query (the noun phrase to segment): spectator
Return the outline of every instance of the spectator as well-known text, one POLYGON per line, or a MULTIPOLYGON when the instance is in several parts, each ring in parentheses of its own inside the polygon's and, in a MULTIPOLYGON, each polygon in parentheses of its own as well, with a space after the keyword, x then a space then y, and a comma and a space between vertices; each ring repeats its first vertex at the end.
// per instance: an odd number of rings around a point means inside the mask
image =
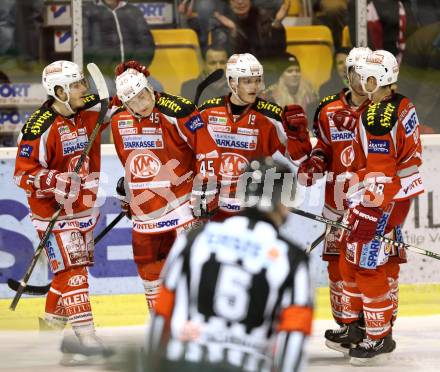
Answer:
POLYGON ((14 15, 15 9, 15 0, 3 0, 0 4, 0 55, 4 55, 13 44, 14 39, 15 19, 14 15))
POLYGON ((340 48, 335 52, 333 65, 332 74, 329 80, 322 85, 319 90, 319 95, 320 99, 339 91, 344 87, 348 87, 348 83, 345 70, 345 61, 350 51, 350 48, 340 48))
POLYGON ((207 0, 180 0, 178 8, 179 13, 186 19, 186 26, 192 29, 197 33, 202 53, 205 54, 208 45, 209 25, 210 20, 215 10, 221 11, 225 5, 223 1, 207 0))
POLYGON ((287 53, 281 58, 276 60, 278 69, 281 73, 276 83, 270 86, 264 91, 262 93, 262 97, 267 100, 272 101, 283 107, 290 104, 297 104, 302 106, 306 111, 309 117, 313 117, 313 113, 318 101, 318 97, 317 94, 310 83, 301 77, 301 70, 299 62, 295 56, 287 53))
POLYGON ((152 34, 148 25, 142 13, 139 8, 125 1, 115 0, 98 0, 84 5, 84 43, 85 59, 99 64, 105 74, 112 76, 114 68, 120 62, 131 60, 137 60, 148 67, 153 59, 155 51, 155 46, 152 34))
POLYGON ((335 48, 337 49, 341 47, 342 43, 342 32, 344 27, 347 23, 347 0, 321 0, 315 5, 315 9, 314 16, 312 22, 315 25, 323 25, 327 26, 331 30, 333 38, 335 48))
POLYGON ((20 67, 31 68, 29 64, 31 62, 37 62, 40 56, 39 45, 40 42, 41 28, 43 21, 43 14, 44 4, 43 0, 28 1, 26 0, 17 0, 15 3, 15 39, 16 45, 15 47, 19 56, 20 56, 19 61, 25 64, 20 67))
MULTIPOLYGON (((204 56, 204 64, 203 73, 195 79, 190 80, 183 83, 181 89, 181 96, 189 99, 194 100, 197 87, 203 79, 217 69, 225 70, 228 57, 226 50, 223 47, 209 46, 204 56)), ((227 95, 229 90, 226 79, 223 78, 209 86, 204 90, 200 98, 200 103, 210 98, 227 95)))
POLYGON ((286 35, 285 30, 281 22, 287 13, 288 9, 283 8, 283 12, 277 13, 277 17, 273 19, 268 12, 253 5, 251 0, 229 0, 229 4, 223 13, 215 12, 212 21, 211 29, 212 31, 212 40, 214 44, 223 46, 228 50, 229 54, 242 53, 250 53, 261 59, 282 55, 285 51, 286 47, 286 35))
POLYGON ((282 15, 282 19, 287 16, 288 11, 290 7, 290 2, 294 0, 253 0, 253 4, 254 6, 259 8, 263 8, 270 12, 271 16, 276 19, 278 11, 279 12, 283 12, 282 15), (287 7, 285 12, 284 7, 287 7))
MULTIPOLYGON (((389 51, 395 55, 400 65, 405 47, 406 19, 406 11, 401 1, 397 0, 368 0, 367 10, 368 46, 373 50, 383 49, 389 51)), ((356 17, 355 0, 349 0, 348 4, 349 26, 351 38, 354 44, 355 39, 356 17)))

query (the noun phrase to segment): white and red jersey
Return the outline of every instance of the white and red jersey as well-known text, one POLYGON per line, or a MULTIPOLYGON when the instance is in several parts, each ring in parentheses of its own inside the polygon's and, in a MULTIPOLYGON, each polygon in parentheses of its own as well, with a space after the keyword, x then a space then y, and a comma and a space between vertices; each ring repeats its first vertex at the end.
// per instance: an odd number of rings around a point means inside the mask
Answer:
POLYGON ((380 207, 385 209, 391 201, 402 201, 411 199, 425 191, 419 170, 422 160, 422 149, 420 134, 419 122, 414 104, 407 97, 394 93, 379 103, 370 103, 361 115, 352 144, 354 157, 349 171, 354 173, 355 180, 351 185, 351 190, 360 189, 352 199, 356 201, 357 197, 365 194, 380 207))
MULTIPOLYGON (((351 145, 354 135, 351 131, 345 130, 338 130, 333 121, 333 114, 337 111, 343 109, 358 109, 349 104, 347 100, 350 91, 344 88, 340 93, 326 97, 322 99, 316 111, 314 119, 314 132, 317 139, 317 142, 312 151, 312 154, 316 152, 325 158, 327 175, 325 191, 325 202, 326 208, 337 215, 342 215, 345 209, 343 202, 345 195, 343 188, 344 181, 337 184, 337 176, 346 172, 353 159, 353 153, 351 149, 351 145)), ((362 106, 360 110, 369 103, 368 99, 362 106)))
POLYGON ((159 233, 175 229, 190 222, 194 219, 189 206, 189 202, 195 174, 217 176, 220 163, 220 158, 215 144, 194 104, 185 98, 162 93, 156 93, 156 103, 150 116, 139 120, 129 112, 122 109, 112 117, 112 132, 117 153, 125 169, 125 179, 130 195, 130 204, 134 230, 141 233, 159 233))
MULTIPOLYGON (((89 95, 84 98, 85 106, 69 118, 62 116, 52 109, 53 98, 47 101, 29 117, 23 128, 19 137, 14 176, 15 183, 26 191, 34 225, 38 230, 42 231, 46 229, 48 221, 56 210, 58 206, 53 194, 43 193, 34 186, 35 176, 44 169, 55 170, 62 172, 72 172, 76 165, 96 125, 100 109, 99 97, 95 95, 89 95)), ((80 194, 69 210, 64 208, 55 226, 54 231, 75 227, 89 229, 93 227, 98 216, 98 210, 93 208, 98 187, 100 166, 100 139, 101 133, 99 133, 95 140, 87 158, 79 173, 83 183, 80 194)), ((111 109, 107 115, 110 117, 111 109)), ((107 127, 103 124, 102 129, 107 127)))
POLYGON ((220 172, 222 187, 220 206, 223 211, 236 214, 240 209, 240 200, 235 197, 236 187, 239 177, 253 159, 270 156, 282 161, 300 161, 311 151, 311 145, 309 139, 303 142, 298 141, 288 138, 282 121, 282 108, 276 104, 258 98, 254 104, 250 105, 238 116, 231 113, 230 95, 206 100, 199 109, 202 117, 221 154, 221 163, 220 172), (229 189, 225 196, 224 189, 229 189))

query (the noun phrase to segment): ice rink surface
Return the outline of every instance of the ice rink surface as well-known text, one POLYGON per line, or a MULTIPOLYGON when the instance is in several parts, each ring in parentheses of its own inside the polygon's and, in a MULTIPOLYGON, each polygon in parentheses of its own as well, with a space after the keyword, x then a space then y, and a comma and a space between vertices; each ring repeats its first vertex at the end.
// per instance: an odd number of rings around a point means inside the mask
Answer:
MULTIPOLYGON (((411 372, 415 371, 432 372, 440 370, 440 315, 436 316, 399 318, 394 329, 394 337, 397 343, 397 348, 383 364, 369 367, 358 367, 350 366, 347 359, 338 353, 326 348, 323 337, 324 330, 334 326, 333 320, 315 320, 313 334, 308 345, 309 363, 307 371, 318 372, 374 371, 383 372, 411 372)), ((22 331, 0 331, 0 371, 31 372, 43 372, 68 371, 72 372, 109 371, 121 370, 119 368, 127 356, 126 352, 130 347, 139 349, 143 342, 145 327, 137 326, 135 327, 126 327, 104 328, 98 329, 98 334, 109 346, 113 346, 118 352, 104 365, 67 367, 62 367, 58 363, 61 358, 59 350, 59 336, 51 334, 40 334, 36 332, 22 331)))

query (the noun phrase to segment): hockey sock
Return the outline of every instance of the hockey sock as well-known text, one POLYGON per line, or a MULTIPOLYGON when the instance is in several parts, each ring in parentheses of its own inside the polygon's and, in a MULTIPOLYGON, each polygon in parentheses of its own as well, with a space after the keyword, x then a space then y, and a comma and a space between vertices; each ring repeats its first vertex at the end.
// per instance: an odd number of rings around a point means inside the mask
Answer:
POLYGON ((342 319, 343 323, 351 323, 358 320, 362 311, 362 295, 357 287, 355 283, 351 283, 343 282, 343 289, 341 298, 342 310, 342 319))
POLYGON ((363 299, 364 304, 363 309, 367 336, 372 339, 375 340, 385 337, 391 330, 391 322, 393 311, 393 304, 391 300, 389 292, 385 293, 387 294, 377 297, 371 298, 364 296, 363 299))
POLYGON ((93 333, 94 331, 94 326, 89 297, 88 272, 85 267, 79 267, 77 268, 71 268, 55 275, 60 276, 62 299, 62 303, 63 303, 68 321, 77 335, 93 333))
POLYGON ((151 263, 145 264, 138 264, 138 272, 142 280, 143 284, 148 308, 150 311, 154 308, 155 302, 159 293, 161 282, 160 278, 159 280, 161 270, 164 264, 165 260, 160 260, 151 263))

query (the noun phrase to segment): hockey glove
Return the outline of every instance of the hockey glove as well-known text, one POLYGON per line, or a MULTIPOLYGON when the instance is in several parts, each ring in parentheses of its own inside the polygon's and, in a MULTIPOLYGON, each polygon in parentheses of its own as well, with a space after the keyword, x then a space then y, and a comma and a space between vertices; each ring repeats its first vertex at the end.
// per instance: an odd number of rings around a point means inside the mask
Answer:
POLYGON ((307 140, 309 136, 307 128, 308 124, 306 115, 304 109, 299 105, 294 104, 285 106, 282 116, 283 123, 285 126, 288 137, 301 141, 301 142, 307 140))
POLYGON ((131 219, 131 215, 130 206, 129 200, 126 194, 125 183, 125 179, 126 178, 122 177, 117 181, 116 191, 120 200, 121 211, 125 213, 126 216, 130 219, 131 219))
POLYGON ((190 202, 190 206, 192 209, 193 216, 197 218, 208 219, 215 215, 219 208, 219 196, 218 194, 219 186, 217 182, 216 177, 207 180, 202 178, 201 176, 195 176, 193 183, 193 187, 190 202))
POLYGON ((339 131, 347 130, 351 132, 355 130, 360 115, 358 111, 353 110, 349 109, 341 109, 336 111, 335 111, 332 118, 334 123, 336 127, 339 131))
POLYGON ((299 165, 298 172, 298 182, 302 185, 308 187, 312 186, 316 181, 318 179, 322 178, 326 169, 326 162, 325 157, 320 154, 314 154, 305 160, 299 165))
POLYGON ((375 236, 378 222, 383 213, 381 209, 376 207, 365 207, 359 204, 355 207, 349 210, 348 215, 346 219, 345 224, 352 228, 348 236, 347 241, 350 243, 359 243, 364 244, 370 242, 375 236))
POLYGON ((81 178, 76 173, 68 172, 63 173, 56 170, 43 170, 35 177, 34 186, 43 193, 49 195, 53 194, 59 204, 63 204, 67 200, 71 200, 75 201, 78 197, 81 186, 81 178))
POLYGON ((120 75, 125 71, 130 68, 134 69, 140 72, 146 76, 144 77, 148 77, 150 74, 146 66, 145 66, 134 60, 129 60, 131 61, 119 63, 115 69, 115 77, 119 76, 120 75))

